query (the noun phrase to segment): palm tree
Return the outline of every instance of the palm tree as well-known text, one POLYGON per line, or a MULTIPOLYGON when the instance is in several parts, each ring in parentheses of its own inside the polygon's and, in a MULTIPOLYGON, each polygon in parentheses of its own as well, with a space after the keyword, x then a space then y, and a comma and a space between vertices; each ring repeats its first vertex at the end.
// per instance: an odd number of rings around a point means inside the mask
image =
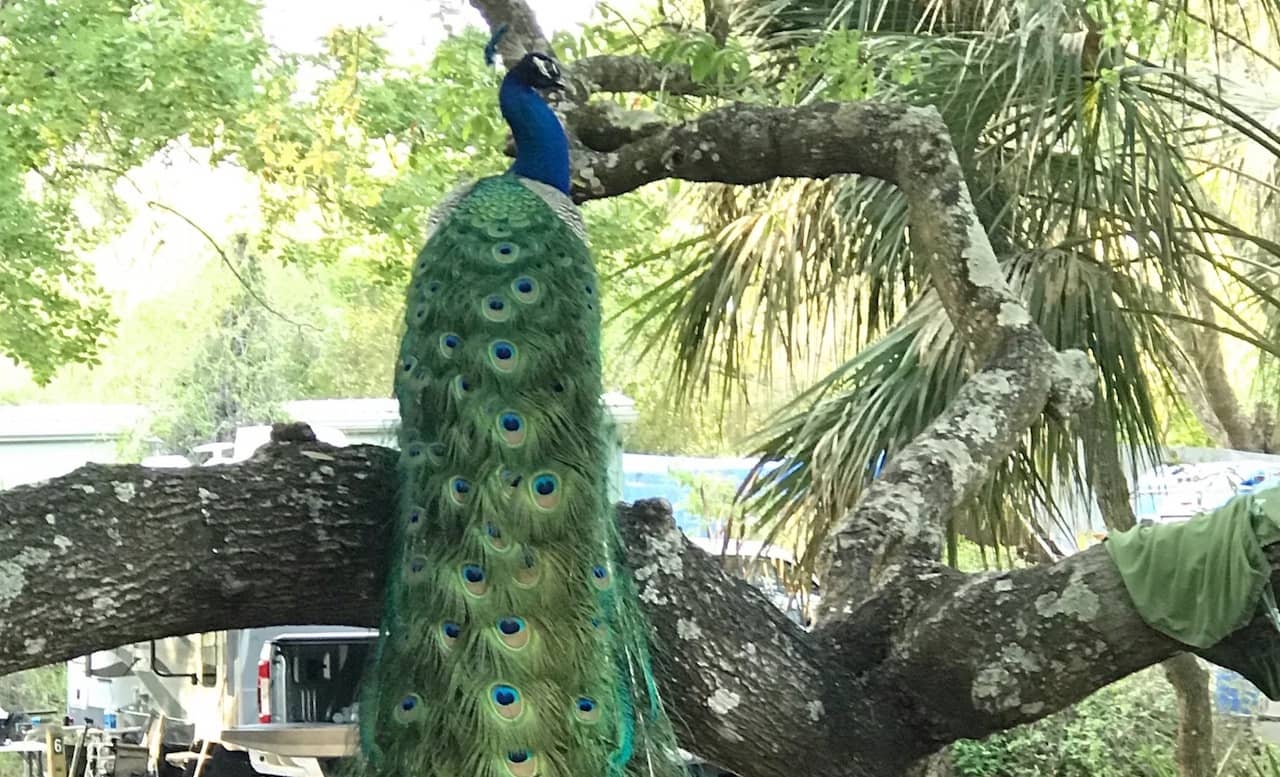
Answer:
MULTIPOLYGON (((991 543, 1054 551, 1045 540, 1064 503, 1090 498, 1092 482, 1123 446, 1131 463, 1159 456, 1161 406, 1190 404, 1208 422, 1231 414, 1220 340, 1224 336, 1249 345, 1259 360, 1262 389, 1275 386, 1280 325, 1280 97, 1280 65, 1272 48, 1280 30, 1280 4, 1222 7, 1215 0, 1075 3, 1044 0, 751 0, 737 7, 733 29, 761 52, 763 76, 797 102, 865 95, 935 105, 948 123, 978 209, 1008 276, 1055 347, 1085 349, 1098 370, 1098 403, 1091 417, 1073 425, 1046 420, 1027 433, 1024 446, 1002 466, 951 529, 991 543)), ((762 360, 805 373, 830 369, 769 422, 758 438, 758 454, 785 465, 761 470, 745 495, 770 531, 800 531, 808 538, 807 565, 831 523, 853 505, 874 474, 870 463, 910 441, 950 400, 965 378, 970 356, 912 262, 902 197, 880 181, 845 177, 824 181, 778 181, 741 191, 709 186, 699 204, 708 237, 680 271, 643 300, 674 346, 682 390, 733 392, 762 360)), ((1207 749, 1188 741, 1179 763, 1184 775, 1204 773, 1207 749)), ((1204 693, 1204 680, 1182 675, 1181 693, 1204 693)), ((1100 498, 1106 519, 1119 529, 1127 520, 1100 498)))

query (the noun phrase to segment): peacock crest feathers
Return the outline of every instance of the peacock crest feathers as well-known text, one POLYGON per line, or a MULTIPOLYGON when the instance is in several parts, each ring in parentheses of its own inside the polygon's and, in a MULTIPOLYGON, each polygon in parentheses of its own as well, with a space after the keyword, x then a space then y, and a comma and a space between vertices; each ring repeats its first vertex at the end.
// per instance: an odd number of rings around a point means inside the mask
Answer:
POLYGON ((675 745, 649 670, 645 625, 621 564, 620 546, 606 494, 607 445, 602 418, 597 280, 576 209, 560 190, 505 174, 462 186, 430 220, 428 241, 414 262, 394 383, 401 410, 401 505, 396 520, 381 639, 361 708, 362 739, 375 774, 400 777, 573 777, 676 774, 675 745))

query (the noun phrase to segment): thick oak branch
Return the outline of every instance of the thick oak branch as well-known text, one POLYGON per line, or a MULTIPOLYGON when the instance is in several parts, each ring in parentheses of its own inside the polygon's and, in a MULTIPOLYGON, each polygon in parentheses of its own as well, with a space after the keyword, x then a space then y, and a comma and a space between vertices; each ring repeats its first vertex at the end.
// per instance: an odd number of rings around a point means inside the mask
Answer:
MULTIPOLYGON (((687 746, 748 777, 807 775, 885 777, 958 736, 977 736, 1051 713, 1122 675, 1172 655, 1179 647, 1145 626, 1131 606, 1104 551, 1093 549, 1054 565, 1002 574, 968 577, 952 572, 921 576, 899 591, 882 590, 839 627, 817 635, 804 633, 745 584, 726 577, 712 561, 680 536, 664 503, 644 501, 621 511, 621 523, 641 600, 654 627, 658 680, 687 746), (892 598, 900 594, 919 604, 907 618, 892 598)), ((243 465, 177 470, 149 470, 134 466, 90 466, 49 482, 0 493, 0 674, 134 641, 202 631, 285 624, 371 625, 378 619, 384 531, 394 489, 394 452, 374 447, 334 448, 306 441, 273 445, 243 465)), ((1219 646, 1268 636, 1253 625, 1219 646)))

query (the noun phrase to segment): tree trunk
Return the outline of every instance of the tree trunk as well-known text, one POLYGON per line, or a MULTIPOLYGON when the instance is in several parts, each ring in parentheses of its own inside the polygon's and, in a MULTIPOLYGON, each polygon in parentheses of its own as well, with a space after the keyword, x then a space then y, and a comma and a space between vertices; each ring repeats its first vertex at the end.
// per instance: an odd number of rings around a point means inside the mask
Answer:
POLYGON ((1177 695, 1179 710, 1179 722, 1176 747, 1176 761, 1179 773, 1183 777, 1213 777, 1216 773, 1216 763, 1213 746, 1213 711, 1208 684, 1210 675, 1193 654, 1184 653, 1166 660, 1162 665, 1165 676, 1177 695))
MULTIPOLYGON (((1175 692, 1179 707, 1179 722, 1176 746, 1176 762, 1180 777, 1214 777, 1215 761, 1213 749, 1213 713, 1208 683, 1209 675, 1193 654, 1183 653, 1167 659, 1162 665, 1165 676, 1175 692)), ((1129 488, 1118 452, 1119 445, 1112 422, 1102 402, 1095 402, 1094 406, 1079 416, 1085 453, 1087 476, 1094 490, 1095 498, 1107 528, 1112 531, 1124 531, 1137 525, 1132 507, 1129 488)))
MULTIPOLYGON (((1221 334, 1216 330, 1187 323, 1174 324, 1174 331, 1188 354, 1199 379, 1198 383, 1185 378, 1180 379, 1187 402, 1215 444, 1238 450, 1256 451, 1263 449, 1261 439, 1231 384, 1221 346, 1221 334)), ((1217 316, 1212 299, 1204 287, 1206 280, 1202 272, 1190 280, 1197 286, 1193 291, 1193 314, 1210 324, 1216 323, 1217 316)))

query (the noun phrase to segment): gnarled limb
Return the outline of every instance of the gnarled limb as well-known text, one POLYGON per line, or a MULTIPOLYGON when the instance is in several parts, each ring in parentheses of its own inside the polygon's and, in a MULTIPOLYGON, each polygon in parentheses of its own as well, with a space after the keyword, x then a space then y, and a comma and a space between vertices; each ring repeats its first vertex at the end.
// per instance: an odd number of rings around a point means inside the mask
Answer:
POLYGON ((732 105, 637 141, 609 154, 583 153, 576 168, 586 194, 603 196, 663 177, 746 184, 787 176, 868 175, 896 183, 908 198, 914 251, 930 274, 952 322, 969 343, 980 366, 948 409, 890 462, 853 512, 837 526, 825 553, 823 621, 849 612, 873 587, 908 570, 915 574, 939 559, 944 529, 950 514, 1013 449, 1023 434, 1048 408, 1062 416, 1091 401, 1093 372, 1083 354, 1057 354, 1044 338, 1004 278, 970 200, 959 165, 940 117, 930 108, 864 103, 777 108, 732 105))

